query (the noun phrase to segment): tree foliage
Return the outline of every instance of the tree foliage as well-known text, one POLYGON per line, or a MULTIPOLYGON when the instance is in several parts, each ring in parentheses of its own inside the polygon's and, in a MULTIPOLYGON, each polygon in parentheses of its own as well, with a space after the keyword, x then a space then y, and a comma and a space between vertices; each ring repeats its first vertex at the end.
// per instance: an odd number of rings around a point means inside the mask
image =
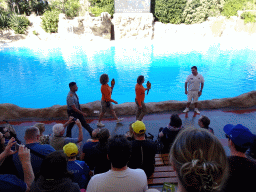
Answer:
POLYGON ((42 19, 42 28, 48 33, 56 33, 58 31, 58 27, 59 17, 60 11, 55 9, 50 11, 49 10, 44 13, 42 19))

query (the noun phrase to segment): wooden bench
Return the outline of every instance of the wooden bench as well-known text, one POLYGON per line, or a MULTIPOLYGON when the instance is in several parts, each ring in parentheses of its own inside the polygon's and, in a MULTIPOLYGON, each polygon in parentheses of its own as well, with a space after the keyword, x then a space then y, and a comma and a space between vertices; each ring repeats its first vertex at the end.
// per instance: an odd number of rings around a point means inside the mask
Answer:
POLYGON ((178 182, 177 176, 175 171, 174 171, 172 166, 170 165, 169 158, 169 154, 156 154, 155 159, 155 168, 154 172, 148 179, 148 184, 149 186, 156 185, 163 185, 164 182, 172 183, 173 184, 177 184, 178 182))

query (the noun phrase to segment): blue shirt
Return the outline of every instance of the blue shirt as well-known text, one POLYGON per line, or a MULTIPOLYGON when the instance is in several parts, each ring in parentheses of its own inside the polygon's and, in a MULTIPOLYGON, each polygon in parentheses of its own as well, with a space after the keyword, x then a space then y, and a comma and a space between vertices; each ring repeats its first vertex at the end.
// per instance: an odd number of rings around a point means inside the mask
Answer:
POLYGON ((84 160, 87 164, 89 166, 90 170, 94 170, 95 164, 95 162, 92 157, 95 152, 94 146, 95 146, 100 142, 88 142, 84 144, 83 149, 83 153, 85 154, 84 156, 84 160))
POLYGON ((0 175, 0 191, 3 192, 25 192, 27 188, 27 186, 25 182, 20 179, 19 180, 16 176, 8 174, 2 174, 4 175, 0 175))
POLYGON ((86 189, 87 185, 89 181, 89 172, 90 170, 86 163, 83 161, 76 160, 74 161, 68 161, 68 164, 67 168, 72 174, 73 172, 73 182, 78 183, 80 189, 86 189))

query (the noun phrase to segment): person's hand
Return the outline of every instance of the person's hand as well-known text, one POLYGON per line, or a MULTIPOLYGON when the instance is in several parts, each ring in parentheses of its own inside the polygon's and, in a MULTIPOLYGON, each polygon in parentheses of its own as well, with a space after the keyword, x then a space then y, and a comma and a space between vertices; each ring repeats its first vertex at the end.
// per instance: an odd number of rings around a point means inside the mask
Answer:
POLYGON ((24 145, 20 145, 19 147, 18 154, 19 158, 22 163, 29 163, 30 161, 30 150, 26 147, 24 145))
POLYGON ((88 116, 86 115, 88 114, 83 112, 82 115, 84 116, 88 116))
POLYGON ((188 93, 188 91, 186 89, 185 92, 186 96, 188 93))
POLYGON ((117 104, 119 103, 115 101, 113 103, 117 104))
POLYGON ((68 120, 69 124, 70 123, 73 121, 74 117, 72 116, 70 116, 68 120))
POLYGON ((81 123, 79 119, 78 118, 75 122, 79 128, 80 125, 81 127, 81 123))
POLYGON ((202 94, 202 91, 199 91, 198 94, 199 98, 202 94))
POLYGON ((16 153, 18 151, 15 151, 11 150, 11 147, 16 144, 15 138, 13 136, 9 141, 6 147, 5 148, 4 152, 6 156, 6 157, 12 155, 16 153))

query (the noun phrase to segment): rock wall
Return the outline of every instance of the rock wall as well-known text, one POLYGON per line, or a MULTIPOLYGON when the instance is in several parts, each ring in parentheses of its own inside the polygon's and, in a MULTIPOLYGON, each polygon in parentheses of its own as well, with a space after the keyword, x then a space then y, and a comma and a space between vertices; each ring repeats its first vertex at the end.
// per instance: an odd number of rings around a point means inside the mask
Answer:
POLYGON ((114 25, 115 36, 115 40, 126 39, 134 39, 134 40, 138 39, 142 39, 151 40, 153 36, 153 24, 154 18, 152 13, 115 13, 112 21, 114 25))
MULTIPOLYGON (((60 118, 67 118, 67 106, 56 105, 52 107, 40 109, 22 108, 12 104, 0 104, 0 120, 9 120, 28 119, 32 118, 33 119, 44 119, 46 120, 60 118)), ((239 96, 231 98, 218 99, 199 101, 198 103, 200 109, 207 109, 230 108, 246 108, 256 106, 256 91, 251 91, 251 92, 243 94, 239 96)), ((157 102, 146 103, 148 109, 148 113, 153 113, 184 110, 186 103, 186 101, 175 101, 171 101, 157 102)), ((115 105, 115 110, 118 116, 123 115, 135 115, 136 111, 136 107, 135 103, 122 103, 124 104, 115 105)), ((94 111, 100 111, 101 108, 100 101, 97 101, 81 105, 81 109, 85 112, 90 116, 95 117, 99 114, 94 111)), ((193 108, 193 104, 190 106, 193 108)))

